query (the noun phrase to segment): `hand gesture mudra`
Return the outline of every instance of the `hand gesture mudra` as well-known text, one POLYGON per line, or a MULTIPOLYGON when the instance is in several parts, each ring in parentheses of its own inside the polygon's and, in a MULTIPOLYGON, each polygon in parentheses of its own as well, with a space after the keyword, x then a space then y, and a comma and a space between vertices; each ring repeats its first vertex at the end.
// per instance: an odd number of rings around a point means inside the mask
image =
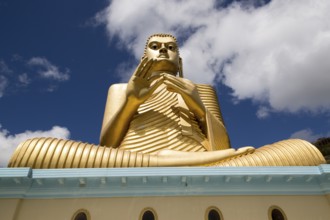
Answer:
POLYGON ((189 80, 182 78, 177 77, 170 74, 163 73, 156 75, 152 76, 153 71, 153 67, 158 61, 153 59, 144 58, 140 63, 136 69, 128 83, 126 93, 128 101, 133 105, 138 106, 146 101, 160 84, 164 83, 169 91, 177 93, 181 95, 190 110, 201 120, 203 120, 205 116, 205 108, 201 100, 197 90, 196 85, 189 80))
POLYGON ((164 74, 164 83, 169 91, 175 92, 181 95, 189 109, 201 120, 203 120, 205 116, 205 107, 201 99, 196 86, 194 83, 187 79, 176 77, 172 75, 168 74, 164 74))
POLYGON ((157 61, 153 59, 148 60, 148 58, 144 58, 140 63, 133 74, 128 83, 127 87, 126 94, 128 101, 132 104, 139 105, 146 101, 157 88, 163 81, 163 77, 160 75, 151 76, 152 74, 152 68, 157 61))

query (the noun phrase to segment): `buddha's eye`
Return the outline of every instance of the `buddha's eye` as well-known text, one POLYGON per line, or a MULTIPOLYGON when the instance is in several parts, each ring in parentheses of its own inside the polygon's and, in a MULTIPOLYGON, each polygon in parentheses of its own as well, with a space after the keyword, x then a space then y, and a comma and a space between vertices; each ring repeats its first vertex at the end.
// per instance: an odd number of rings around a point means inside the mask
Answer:
POLYGON ((171 44, 169 44, 168 47, 169 50, 174 51, 175 51, 176 48, 175 45, 171 44))
POLYGON ((154 49, 152 50, 157 50, 159 47, 157 43, 151 43, 149 46, 149 48, 154 49))

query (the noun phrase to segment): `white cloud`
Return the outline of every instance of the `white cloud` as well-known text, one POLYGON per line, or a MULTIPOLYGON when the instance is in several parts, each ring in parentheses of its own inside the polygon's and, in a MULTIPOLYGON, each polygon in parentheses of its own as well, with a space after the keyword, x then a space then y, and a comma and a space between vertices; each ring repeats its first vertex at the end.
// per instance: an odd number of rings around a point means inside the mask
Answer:
POLYGON ((63 72, 60 71, 58 67, 54 65, 49 61, 45 58, 41 57, 33 57, 26 63, 31 66, 35 66, 40 68, 39 71, 40 76, 44 78, 52 79, 60 81, 64 81, 69 80, 70 77, 69 72, 70 72, 69 69, 67 69, 63 72))
POLYGON ((11 60, 12 61, 17 61, 19 62, 23 61, 23 57, 21 55, 17 54, 13 54, 11 60))
POLYGON ((0 76, 0 99, 4 94, 4 92, 8 84, 8 81, 6 77, 1 75, 0 76))
POLYGON ((12 71, 8 66, 4 60, 0 60, 0 73, 7 74, 12 73, 12 71))
POLYGON ((326 134, 314 134, 314 132, 309 128, 301 130, 295 132, 289 137, 292 138, 296 138, 306 140, 311 142, 315 142, 317 139, 322 137, 326 137, 330 135, 330 132, 329 132, 326 134))
POLYGON ((52 137, 68 139, 70 135, 70 133, 68 129, 64 127, 57 126, 53 126, 50 130, 44 131, 39 130, 35 131, 30 131, 28 130, 22 133, 11 135, 10 134, 7 130, 1 127, 1 124, 0 127, 0 153, 1 151, 0 158, 0 167, 6 167, 8 162, 9 162, 10 157, 18 145, 20 143, 30 138, 37 137, 52 137))
POLYGON ((9 75, 13 72, 12 71, 8 66, 4 60, 0 60, 0 74, 4 74, 2 75, 0 75, 0 99, 3 96, 5 91, 7 87, 9 82, 8 83, 8 78, 4 75, 9 75))
POLYGON ((31 79, 28 77, 27 73, 23 73, 23 74, 18 75, 18 79, 19 83, 20 83, 24 86, 26 86, 31 83, 31 79))
MULTIPOLYGON (((141 58, 146 37, 152 33, 167 32, 172 33, 181 39, 185 39, 180 52, 183 58, 185 76, 196 82, 203 83, 215 83, 219 79, 226 85, 233 89, 233 95, 236 100, 250 99, 268 109, 267 113, 279 111, 295 112, 299 111, 330 112, 330 100, 328 96, 330 92, 330 63, 328 59, 330 55, 330 2, 326 0, 293 0, 289 1, 281 0, 273 0, 268 4, 258 8, 244 4, 244 6, 234 4, 225 9, 216 8, 216 1, 205 1, 201 4, 196 1, 175 0, 165 1, 142 0, 137 4, 133 4, 128 0, 113 0, 105 10, 97 15, 99 21, 105 22, 110 38, 116 36, 120 40, 121 46, 131 52, 137 59, 141 58)), ((264 116, 265 111, 260 110, 258 114, 264 116)), ((249 5, 254 5, 252 0, 249 5)))
POLYGON ((29 86, 35 82, 37 78, 43 78, 41 79, 46 80, 51 84, 41 84, 48 87, 42 91, 54 92, 58 88, 58 84, 64 81, 69 80, 70 76, 70 70, 66 67, 63 72, 60 69, 45 58, 41 57, 33 57, 26 61, 24 58, 17 54, 14 54, 11 60, 11 66, 15 66, 15 70, 14 72, 4 60, 0 59, 0 98, 4 95, 5 91, 8 93, 11 91, 18 91, 20 88, 29 86))
POLYGON ((257 115, 258 118, 263 119, 268 117, 271 111, 269 108, 262 106, 257 110, 256 116, 257 115))

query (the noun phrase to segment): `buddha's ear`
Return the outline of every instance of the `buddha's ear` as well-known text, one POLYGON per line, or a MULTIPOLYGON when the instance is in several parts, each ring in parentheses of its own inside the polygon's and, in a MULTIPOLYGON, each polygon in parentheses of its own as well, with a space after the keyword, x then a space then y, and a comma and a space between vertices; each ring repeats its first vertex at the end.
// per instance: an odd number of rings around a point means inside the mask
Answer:
POLYGON ((182 59, 183 58, 179 57, 179 66, 178 67, 179 77, 183 78, 183 72, 182 59))

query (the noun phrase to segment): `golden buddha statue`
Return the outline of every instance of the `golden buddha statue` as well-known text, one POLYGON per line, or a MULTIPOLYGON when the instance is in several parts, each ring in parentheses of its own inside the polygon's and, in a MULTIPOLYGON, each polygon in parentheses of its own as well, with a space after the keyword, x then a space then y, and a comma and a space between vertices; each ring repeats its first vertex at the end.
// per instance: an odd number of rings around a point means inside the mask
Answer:
POLYGON ((215 91, 211 86, 193 83, 183 77, 182 62, 175 37, 168 34, 154 34, 147 41, 143 57, 128 83, 112 85, 109 90, 100 137, 100 145, 95 145, 67 140, 61 140, 53 138, 36 138, 28 140, 20 144, 14 153, 9 163, 8 167, 57 168, 127 167, 170 166, 288 166, 303 165, 307 166, 318 165, 325 162, 324 158, 315 146, 306 141, 296 139, 283 141, 256 149, 252 147, 244 147, 236 150, 230 147, 229 139, 224 124, 215 91))

